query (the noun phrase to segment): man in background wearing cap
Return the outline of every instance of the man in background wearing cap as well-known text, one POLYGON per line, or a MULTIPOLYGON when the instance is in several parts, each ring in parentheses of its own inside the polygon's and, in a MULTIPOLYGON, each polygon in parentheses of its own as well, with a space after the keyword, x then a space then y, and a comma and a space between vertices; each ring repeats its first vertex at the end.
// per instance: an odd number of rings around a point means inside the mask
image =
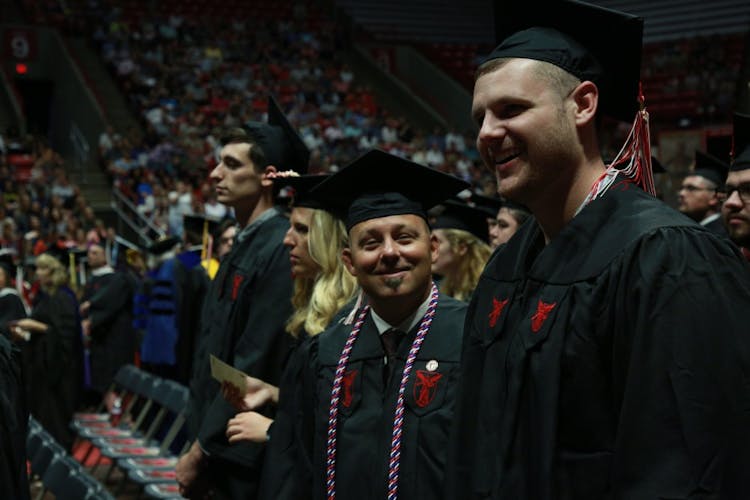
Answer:
POLYGON ((427 223, 427 210, 467 187, 460 179, 374 149, 312 189, 310 195, 332 210, 342 213, 350 236, 341 258, 366 295, 367 305, 355 311, 354 321, 335 324, 305 344, 308 369, 301 378, 303 399, 296 407, 304 409, 302 418, 303 438, 299 471, 312 464, 312 485, 300 490, 307 494, 297 498, 385 498, 426 499, 439 498, 444 477, 448 431, 453 412, 465 304, 439 293, 431 278, 431 266, 437 258, 438 244, 427 223))
MULTIPOLYGON (((291 340, 285 332, 285 323, 291 312, 292 281, 288 253, 282 242, 290 223, 274 206, 273 180, 268 176, 278 170, 306 171, 310 154, 274 100, 269 99, 269 123, 252 122, 243 129, 234 130, 223 139, 219 163, 209 176, 215 181, 219 202, 233 208, 240 228, 231 251, 223 260, 205 299, 191 385, 189 422, 194 444, 177 464, 177 477, 183 495, 197 498, 210 488, 218 498, 255 498, 263 460, 264 444, 244 442, 230 445, 225 434, 228 421, 237 413, 221 395, 219 383, 211 378, 209 360, 210 353, 248 375, 277 386, 291 340)), ((272 416, 267 408, 259 408, 257 412, 272 416)))
POLYGON ((695 169, 683 179, 679 192, 678 205, 678 210, 716 234, 727 238, 727 232, 721 217, 722 193, 729 166, 718 158, 700 151, 695 151, 695 169))
POLYGON ((486 165, 495 173, 500 195, 529 207, 535 218, 494 254, 480 280, 467 314, 457 412, 452 440, 447 499, 483 498, 525 500, 566 499, 749 498, 748 480, 750 417, 750 332, 746 324, 750 302, 750 272, 735 248, 727 241, 707 232, 636 185, 639 180, 649 189, 648 151, 642 114, 636 114, 642 19, 578 2, 525 3, 507 3, 497 18, 511 27, 501 31, 501 43, 477 71, 471 112, 480 128, 476 143, 486 165), (635 120, 635 139, 611 168, 605 167, 598 144, 597 122, 600 115, 635 120))
POLYGON ((125 273, 115 271, 108 263, 104 246, 98 243, 92 243, 87 250, 87 263, 92 275, 84 288, 79 309, 82 319, 83 336, 88 340, 91 359, 91 387, 97 394, 97 401, 101 399, 118 369, 123 365, 134 362, 136 347, 136 338, 132 323, 133 300, 136 284, 132 277, 125 273))
POLYGON ((507 242, 526 221, 530 215, 526 207, 497 197, 490 197, 481 195, 474 193, 471 197, 471 202, 477 207, 485 211, 488 217, 489 244, 493 250, 499 246, 507 242))

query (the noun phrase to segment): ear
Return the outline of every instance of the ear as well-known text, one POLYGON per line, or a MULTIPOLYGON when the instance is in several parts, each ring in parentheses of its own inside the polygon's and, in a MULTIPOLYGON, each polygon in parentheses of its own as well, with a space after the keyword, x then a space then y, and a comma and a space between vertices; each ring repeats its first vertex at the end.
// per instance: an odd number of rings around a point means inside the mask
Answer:
POLYGON ((463 256, 462 257, 466 255, 468 251, 468 245, 464 243, 460 243, 458 250, 458 252, 459 256, 463 256))
POLYGON ((272 165, 268 165, 264 170, 261 176, 261 185, 266 188, 273 188, 273 178, 268 174, 275 174, 277 171, 276 167, 272 165))
POLYGON ((434 233, 430 233, 430 243, 431 263, 433 264, 437 261, 439 254, 439 242, 436 235, 434 233))
POLYGON ((342 262, 343 262, 347 270, 352 276, 356 277, 357 274, 352 262, 352 255, 350 247, 343 247, 341 254, 342 262))
POLYGON ((598 88, 592 81, 584 81, 575 88, 571 94, 571 98, 575 104, 575 115, 576 125, 581 126, 593 121, 598 107, 598 88))

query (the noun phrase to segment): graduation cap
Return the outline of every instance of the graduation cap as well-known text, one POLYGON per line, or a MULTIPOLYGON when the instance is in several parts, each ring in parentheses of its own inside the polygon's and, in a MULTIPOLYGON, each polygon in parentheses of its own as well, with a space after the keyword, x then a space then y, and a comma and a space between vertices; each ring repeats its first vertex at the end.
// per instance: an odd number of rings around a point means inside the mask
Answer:
POLYGON ((725 184, 729 167, 729 165, 712 155, 696 150, 695 153, 695 163, 694 170, 689 175, 701 176, 713 183, 720 188, 725 184))
POLYGON ((750 169, 750 115, 735 112, 733 116, 733 160, 730 167, 730 171, 737 171, 750 169))
POLYGON ((489 234, 487 220, 487 212, 483 209, 471 206, 466 203, 459 202, 452 200, 447 200, 441 205, 445 208, 436 218, 432 225, 432 229, 455 229, 467 231, 486 243, 489 239, 489 234))
POLYGON ((376 148, 367 152, 316 186, 309 192, 309 196, 313 197, 329 210, 342 214, 348 230, 358 223, 372 219, 394 215, 411 214, 417 215, 427 220, 426 211, 448 198, 469 187, 468 183, 456 177, 385 152, 376 148))
POLYGON ((652 170, 654 174, 660 174, 667 173, 666 169, 663 165, 655 156, 651 156, 651 160, 652 170))
MULTIPOLYGON (((70 265, 72 259, 74 264, 79 264, 86 260, 87 251, 76 248, 69 248, 63 247, 54 242, 50 247, 45 250, 42 254, 46 254, 54 258, 66 268, 70 265)), ((35 265, 34 261, 33 265, 35 265)))
POLYGON ((181 242, 180 238, 176 236, 166 236, 158 239, 141 247, 149 254, 158 256, 163 254, 173 249, 177 245, 181 242))
POLYGON ((279 177, 274 178, 274 184, 277 185, 291 188, 291 195, 289 201, 291 206, 318 209, 325 209, 324 204, 309 194, 312 189, 330 176, 330 174, 316 174, 310 175, 279 177))
POLYGON ((603 114, 619 120, 631 122, 638 108, 643 22, 642 18, 614 10, 572 0, 531 0, 511 2, 495 0, 495 34, 499 44, 483 62, 499 58, 523 58, 543 61, 559 67, 583 81, 592 81, 600 88, 599 103, 603 114))
POLYGON ((185 214, 183 217, 183 228, 185 232, 189 233, 198 239, 202 239, 203 235, 207 234, 214 235, 221 222, 221 219, 209 216, 197 214, 185 214))
POLYGON ((258 144, 265 154, 267 164, 260 167, 272 165, 281 170, 293 170, 301 174, 307 173, 310 153, 304 142, 285 116, 273 95, 268 97, 268 123, 258 122, 249 122, 244 127, 249 136, 258 144))
POLYGON ((502 206, 502 199, 496 196, 487 196, 475 193, 473 192, 469 201, 473 203, 476 208, 481 210, 485 213, 486 217, 494 219, 496 217, 499 210, 502 206))

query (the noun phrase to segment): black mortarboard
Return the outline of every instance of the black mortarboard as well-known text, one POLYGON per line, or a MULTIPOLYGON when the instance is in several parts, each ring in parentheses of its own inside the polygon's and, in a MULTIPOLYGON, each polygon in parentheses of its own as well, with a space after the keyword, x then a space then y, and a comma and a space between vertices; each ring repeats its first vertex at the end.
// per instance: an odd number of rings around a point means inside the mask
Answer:
POLYGON ((8 280, 15 278, 15 266, 16 268, 15 260, 17 257, 17 253, 14 249, 4 248, 0 250, 0 266, 4 271, 8 280))
POLYGON ((468 183, 456 177, 385 152, 381 150, 373 149, 364 154, 311 190, 309 194, 330 210, 342 214, 348 230, 362 221, 394 215, 411 214, 417 215, 427 220, 426 211, 450 197, 469 187, 468 183))
POLYGON ((432 229, 456 229, 468 232, 487 243, 489 237, 487 219, 488 216, 486 211, 480 208, 470 206, 466 203, 459 202, 452 200, 447 200, 442 205, 444 209, 436 218, 432 225, 432 229))
POLYGON ((730 167, 730 171, 736 171, 750 169, 750 115, 735 112, 733 118, 733 160, 730 167))
POLYGON ((273 165, 279 170, 293 170, 301 174, 307 173, 309 159, 309 151, 304 142, 285 116, 273 95, 268 97, 268 123, 258 122, 250 122, 245 125, 245 130, 262 149, 268 164, 260 167, 263 168, 269 165, 273 165))
POLYGON ((695 163, 694 170, 688 175, 700 176, 710 181, 720 188, 725 184, 728 171, 729 165, 712 155, 696 150, 695 153, 695 163))
POLYGON ((638 108, 643 22, 641 18, 621 12, 577 1, 563 0, 501 2, 495 0, 495 29, 498 45, 484 61, 500 58, 523 58, 545 61, 561 68, 583 81, 592 80, 600 89, 599 104, 603 114, 631 123, 638 108))
POLYGON ((67 249, 56 244, 57 243, 52 243, 43 253, 55 258, 60 263, 67 268, 69 261, 67 249))
POLYGON ((475 207, 483 211, 488 218, 494 219, 502 205, 502 200, 496 196, 487 196, 475 193, 472 193, 469 201, 474 204, 475 207))
POLYGON ((201 239, 205 229, 209 235, 213 235, 221 222, 221 219, 204 215, 196 214, 187 214, 183 216, 183 227, 184 231, 192 234, 196 239, 201 239))
MULTIPOLYGON (((55 258, 59 262, 67 269, 70 265, 71 255, 76 265, 86 260, 87 254, 86 250, 75 248, 66 248, 56 243, 52 243, 43 253, 55 258)), ((36 257, 32 263, 30 262, 31 265, 36 265, 36 257)))
POLYGON ((176 236, 171 236, 167 237, 165 236, 154 241, 141 247, 148 253, 154 255, 161 255, 171 250, 181 242, 180 238, 176 236))
POLYGON ((651 156, 651 160, 652 170, 654 174, 658 174, 667 173, 666 169, 663 165, 655 156, 651 156))
POLYGON ((308 175, 281 177, 274 178, 274 184, 280 186, 286 186, 290 187, 292 191, 291 196, 291 205, 297 207, 303 207, 317 209, 321 209, 325 208, 323 203, 308 194, 312 189, 330 176, 330 174, 316 174, 314 175, 308 175))

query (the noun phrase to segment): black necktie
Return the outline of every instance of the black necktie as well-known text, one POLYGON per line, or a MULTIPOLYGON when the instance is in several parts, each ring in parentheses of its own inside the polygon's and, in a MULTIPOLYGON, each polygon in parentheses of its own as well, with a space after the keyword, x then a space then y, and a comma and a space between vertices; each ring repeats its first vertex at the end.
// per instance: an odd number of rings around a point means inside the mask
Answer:
POLYGON ((404 336, 405 335, 403 331, 396 329, 392 328, 382 333, 381 337, 383 346, 383 347, 388 358, 393 357, 397 352, 401 341, 404 336))
POLYGON ((384 385, 387 385, 392 372, 393 363, 393 359, 398 350, 399 345, 402 339, 405 335, 403 331, 391 328, 381 334, 381 339, 387 358, 387 360, 383 368, 383 381, 384 385))

